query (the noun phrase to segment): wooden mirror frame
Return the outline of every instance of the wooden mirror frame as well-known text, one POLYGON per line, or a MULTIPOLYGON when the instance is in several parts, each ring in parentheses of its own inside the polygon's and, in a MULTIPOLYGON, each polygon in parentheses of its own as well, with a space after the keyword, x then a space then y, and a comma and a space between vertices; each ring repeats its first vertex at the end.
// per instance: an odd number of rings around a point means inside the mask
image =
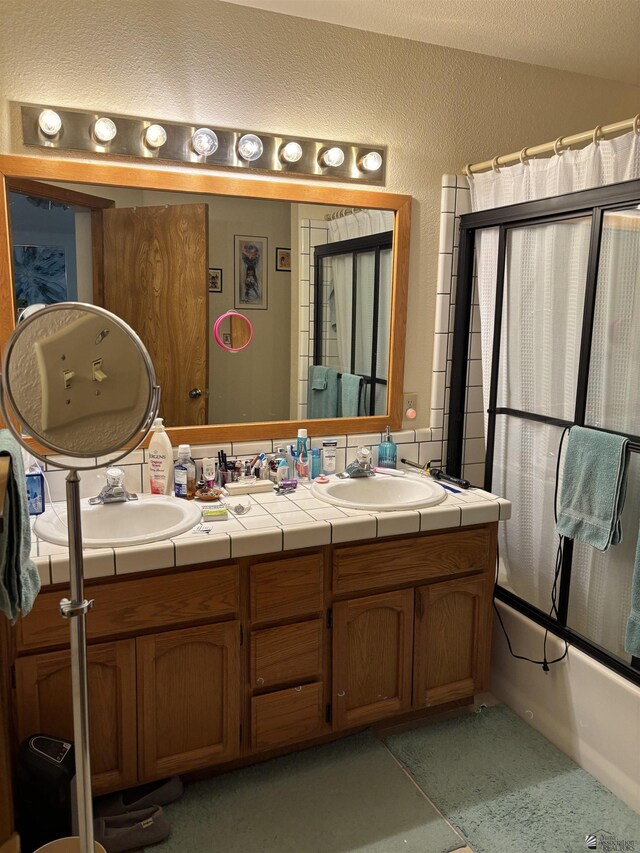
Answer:
MULTIPOLYGON (((167 430, 173 445, 188 443, 194 445, 277 438, 295 435, 299 427, 306 427, 311 435, 321 435, 382 432, 387 425, 397 430, 402 424, 402 408, 411 209, 411 196, 355 188, 297 183, 277 178, 236 176, 210 172, 200 168, 187 168, 116 162, 95 159, 69 160, 54 156, 0 155, 0 349, 2 353, 15 326, 14 291, 8 206, 8 191, 22 179, 51 181, 228 196, 235 196, 303 203, 329 204, 352 207, 392 210, 395 214, 393 242, 391 308, 387 397, 387 414, 354 418, 336 418, 172 427, 167 430)), ((102 216, 97 210, 93 215, 102 216)))

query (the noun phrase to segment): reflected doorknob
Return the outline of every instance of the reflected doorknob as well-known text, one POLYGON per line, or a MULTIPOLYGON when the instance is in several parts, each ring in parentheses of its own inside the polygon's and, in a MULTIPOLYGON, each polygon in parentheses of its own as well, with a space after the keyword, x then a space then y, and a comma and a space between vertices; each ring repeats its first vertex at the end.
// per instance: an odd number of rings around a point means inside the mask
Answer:
POLYGON ((198 388, 194 388, 189 391, 189 397, 193 399, 196 399, 202 396, 202 391, 198 388))

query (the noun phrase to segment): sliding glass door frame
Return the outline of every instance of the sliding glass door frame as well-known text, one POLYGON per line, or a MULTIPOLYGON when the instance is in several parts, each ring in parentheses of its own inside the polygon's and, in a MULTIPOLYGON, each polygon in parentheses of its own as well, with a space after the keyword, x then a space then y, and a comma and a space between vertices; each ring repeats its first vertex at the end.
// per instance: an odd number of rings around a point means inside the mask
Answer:
MULTIPOLYGON (((604 213, 640 205, 640 179, 549 198, 465 214, 460 218, 460 230, 447 445, 447 471, 461 477, 464 436, 467 364, 469 353, 476 233, 486 229, 498 229, 498 244, 496 289, 487 424, 484 488, 490 491, 492 486, 496 425, 497 416, 511 417, 562 427, 585 424, 588 386, 604 213), (579 217, 591 217, 591 226, 586 277, 574 419, 567 421, 533 412, 497 406, 507 245, 509 234, 513 229, 558 223, 579 217)), ((640 659, 633 657, 631 666, 567 625, 573 551, 573 541, 566 538, 560 579, 557 619, 496 583, 496 597, 640 686, 640 659)), ((640 435, 604 430, 628 437, 631 452, 640 452, 640 435)))

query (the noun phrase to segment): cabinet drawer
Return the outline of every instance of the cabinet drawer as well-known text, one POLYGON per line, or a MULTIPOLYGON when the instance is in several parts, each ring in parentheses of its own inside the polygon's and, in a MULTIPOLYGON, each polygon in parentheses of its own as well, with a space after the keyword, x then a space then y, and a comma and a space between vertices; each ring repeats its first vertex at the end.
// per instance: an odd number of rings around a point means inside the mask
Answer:
POLYGON ((321 552, 301 556, 253 564, 250 568, 250 601, 252 622, 262 622, 307 615, 319 612, 323 609, 323 561, 321 552))
POLYGON ((323 724, 323 683, 314 683, 252 698, 251 702, 252 718, 252 748, 256 751, 263 751, 289 743, 296 743, 315 736, 319 734, 323 724))
POLYGON ((407 538, 335 549, 333 555, 333 591, 338 593, 397 586, 407 583, 417 582, 439 577, 445 578, 467 572, 488 569, 493 566, 495 547, 495 525, 485 527, 459 530, 448 533, 407 538))
MULTIPOLYGON (((85 594, 88 599, 95 598, 95 604, 87 618, 87 632, 89 640, 121 634, 129 634, 202 620, 208 620, 237 614, 239 606, 239 585, 237 564, 218 568, 206 569, 160 576, 153 576, 86 587, 85 594)), ((18 652, 49 646, 69 644, 69 626, 59 613, 59 604, 63 592, 44 592, 37 598, 32 612, 18 623, 17 638, 18 652)))
POLYGON ((251 684, 253 688, 271 687, 281 684, 308 679, 321 674, 322 666, 322 620, 318 619, 312 621, 257 631, 251 634, 251 684))

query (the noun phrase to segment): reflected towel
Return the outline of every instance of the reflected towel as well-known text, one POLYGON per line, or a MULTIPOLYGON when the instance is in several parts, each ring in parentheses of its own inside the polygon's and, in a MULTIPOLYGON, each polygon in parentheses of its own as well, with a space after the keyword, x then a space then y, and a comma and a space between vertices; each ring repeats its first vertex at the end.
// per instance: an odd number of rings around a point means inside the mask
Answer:
POLYGON ((640 537, 639 535, 637 547, 632 582, 631 607, 630 615, 627 622, 625 638, 625 650, 630 654, 636 657, 640 657, 640 537))
POLYGON ((0 430, 0 455, 8 455, 12 461, 7 483, 4 520, 0 534, 0 608, 11 621, 15 621, 20 612, 24 615, 29 613, 40 587, 40 578, 37 568, 30 558, 31 542, 31 533, 26 491, 26 483, 23 458, 21 448, 7 430, 0 430))
POLYGON ((563 472, 563 479, 556 530, 561 535, 582 541, 601 551, 607 551, 610 546, 618 544, 622 538, 621 518, 626 492, 628 439, 617 435, 575 426, 570 430, 563 472))
POLYGON ((311 365, 309 368, 309 377, 308 375, 309 386, 311 389, 321 391, 327 389, 327 376, 329 369, 328 367, 320 365, 311 365))
POLYGON ((360 413, 360 399, 363 380, 361 376, 347 373, 343 373, 341 379, 341 417, 357 417, 360 413))
POLYGON ((307 408, 307 418, 332 418, 338 416, 338 375, 335 369, 317 365, 311 365, 309 369, 307 408))

